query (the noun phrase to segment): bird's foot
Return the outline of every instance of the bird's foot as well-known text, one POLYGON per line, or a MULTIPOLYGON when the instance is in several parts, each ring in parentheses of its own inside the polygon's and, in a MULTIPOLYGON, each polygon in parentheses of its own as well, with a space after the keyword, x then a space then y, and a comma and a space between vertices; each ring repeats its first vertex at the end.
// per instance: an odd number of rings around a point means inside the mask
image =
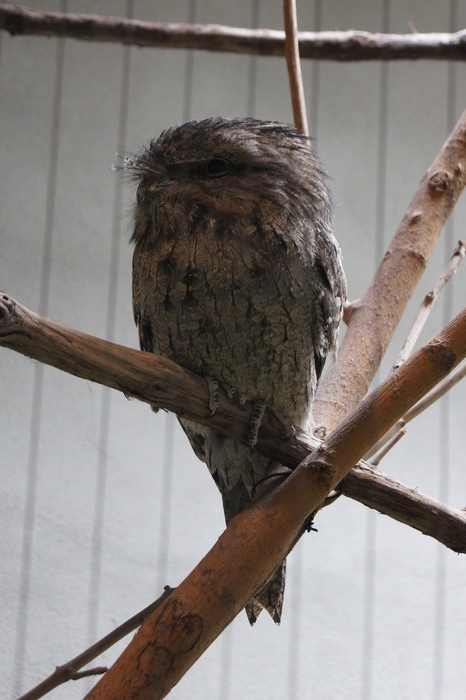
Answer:
POLYGON ((215 415, 219 405, 219 386, 218 381, 208 375, 206 378, 208 386, 209 392, 209 408, 211 416, 215 415))
POLYGON ((286 431, 282 439, 292 439, 296 434, 296 430, 293 424, 289 418, 284 414, 275 410, 274 409, 274 413, 286 431))
POLYGON ((249 426, 248 442, 250 450, 253 450, 257 442, 258 434, 263 418, 265 410, 265 404, 264 400, 260 399, 255 401, 251 415, 249 426))

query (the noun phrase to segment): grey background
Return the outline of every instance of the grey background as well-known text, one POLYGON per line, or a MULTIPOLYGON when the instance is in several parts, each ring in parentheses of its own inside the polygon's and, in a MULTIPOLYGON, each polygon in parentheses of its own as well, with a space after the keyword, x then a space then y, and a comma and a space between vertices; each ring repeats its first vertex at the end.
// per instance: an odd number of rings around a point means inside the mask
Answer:
MULTIPOLYGON (((93 385, 1 349, 0 552, 0 697, 15 697, 159 595, 164 584, 175 585, 185 577, 224 529, 220 498, 206 468, 196 460, 173 417, 93 385)), ((0 286, 20 302, 71 327, 133 347, 138 346, 131 308, 131 186, 123 186, 111 169, 117 152, 133 149, 172 124, 216 114, 292 120, 284 59, 154 50, 40 38, 12 38, 5 34, 0 37, 0 286)), ((417 533, 344 498, 318 516, 318 532, 303 538, 290 557, 283 623, 278 629, 264 613, 252 630, 242 613, 171 693, 173 698, 464 698, 466 690, 466 560, 417 533)), ((465 106, 466 70, 463 64, 421 61, 386 64, 303 63, 303 71, 312 132, 331 180, 335 199, 335 229, 343 249, 351 299, 362 294, 419 181, 465 106)), ((382 464, 384 472, 460 508, 466 504, 464 387, 460 386, 411 425, 407 435, 382 464)), ((298 5, 300 28, 386 30, 397 32, 447 31, 466 27, 466 3, 444 0, 325 0, 319 4, 302 0, 298 5)), ((282 1, 141 1, 133 3, 136 18, 282 28, 282 1)), ((462 198, 439 246, 379 375, 387 374, 421 299, 437 277, 458 238, 464 237, 465 203, 462 198)), ((465 304, 465 270, 461 270, 423 332, 424 341, 465 304)), ((124 16, 127 5, 122 1, 70 2, 67 11, 124 16)), ((84 680, 53 691, 52 698, 81 698, 91 684, 84 680)), ((58 1, 28 3, 38 9, 59 10, 58 1)), ((110 664, 124 643, 97 662, 110 664)))

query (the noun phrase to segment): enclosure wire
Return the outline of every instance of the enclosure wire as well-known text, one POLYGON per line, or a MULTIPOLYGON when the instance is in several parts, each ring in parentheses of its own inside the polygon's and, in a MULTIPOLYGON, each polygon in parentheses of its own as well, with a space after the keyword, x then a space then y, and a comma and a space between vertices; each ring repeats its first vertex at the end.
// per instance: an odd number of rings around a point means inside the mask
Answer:
MULTIPOLYGON (((361 652, 362 658, 361 694, 362 700, 371 700, 374 696, 373 656, 376 630, 375 619, 377 568, 377 513, 369 509, 366 513, 366 525, 364 567, 363 623, 361 652)), ((389 62, 382 61, 380 67, 380 92, 378 116, 377 153, 375 232, 375 266, 378 266, 384 255, 386 210, 387 141, 388 135, 387 116, 388 110, 389 62)), ((388 33, 390 29, 390 0, 383 0, 382 7, 381 32, 388 33)))
MULTIPOLYGON (((96 641, 98 634, 98 623, 103 547, 108 460, 108 452, 113 391, 107 388, 101 388, 101 405, 99 425, 97 468, 91 549, 91 557, 88 598, 87 639, 89 645, 96 641)), ((113 197, 112 229, 110 252, 109 276, 107 298, 105 338, 111 341, 115 339, 116 322, 118 306, 117 300, 120 252, 122 240, 122 178, 116 176, 113 197)), ((117 153, 124 153, 126 141, 128 114, 131 47, 125 46, 122 51, 122 67, 120 87, 120 98, 117 133, 117 153)), ((133 0, 126 0, 125 16, 130 20, 133 16, 133 0)))
MULTIPOLYGON (((16 697, 22 693, 28 642, 28 628, 31 585, 33 548, 36 520, 36 506, 43 399, 44 364, 36 363, 34 369, 31 421, 29 435, 28 458, 26 478, 26 489, 19 587, 17 620, 15 632, 14 671, 14 692, 16 697)), ((55 70, 47 179, 44 227, 38 313, 46 317, 48 311, 50 294, 51 263, 54 235, 58 156, 60 139, 65 43, 64 38, 58 38, 56 46, 55 70)), ((67 9, 67 0, 61 0, 59 10, 64 13, 67 9)))
MULTIPOLYGON (((445 670, 447 580, 447 553, 445 547, 437 543, 434 583, 435 588, 434 597, 433 620, 433 652, 432 667, 433 671, 432 692, 432 698, 438 700, 444 696, 445 670)), ((451 403, 449 392, 441 400, 439 407, 439 473, 438 498, 444 503, 448 502, 450 489, 451 467, 450 430, 451 403)), ((446 120, 448 134, 455 124, 456 106, 456 80, 457 74, 455 61, 448 64, 447 73, 446 120)), ((442 326, 447 324, 451 320, 453 313, 453 285, 448 284, 443 291, 442 318, 442 326)), ((454 245, 454 211, 447 222, 444 234, 444 258, 445 262, 449 261, 454 245)), ((457 16, 457 0, 450 0, 449 7, 449 31, 455 31, 458 25, 457 16)))

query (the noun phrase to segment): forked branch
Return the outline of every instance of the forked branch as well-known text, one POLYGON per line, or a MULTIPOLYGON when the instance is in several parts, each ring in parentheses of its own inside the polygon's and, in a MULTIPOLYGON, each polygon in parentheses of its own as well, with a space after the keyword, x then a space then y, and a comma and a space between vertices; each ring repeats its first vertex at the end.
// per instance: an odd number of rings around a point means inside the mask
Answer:
MULTIPOLYGON (((466 356, 466 308, 446 328, 422 348, 360 404, 317 449, 278 488, 237 515, 211 550, 191 573, 168 598, 164 605, 146 621, 121 656, 87 696, 87 700, 105 700, 110 697, 117 697, 121 700, 138 700, 164 697, 237 614, 289 552, 309 515, 320 505, 330 490, 337 486, 370 446, 372 440, 377 439, 427 391, 466 356)), ((466 515, 457 512, 457 517, 461 519, 462 544, 466 546, 466 515)))
POLYGON ((426 267, 445 223, 466 183, 466 110, 461 116, 453 131, 423 178, 382 260, 366 293, 352 305, 349 324, 336 361, 322 377, 317 393, 314 410, 316 420, 330 430, 361 401, 371 383, 407 305, 426 267))
MULTIPOLYGON (((41 317, 16 303, 4 293, 0 298, 0 344, 13 350, 82 378, 122 391, 126 395, 167 409, 192 420, 208 425, 222 433, 248 444, 250 419, 253 408, 252 401, 240 406, 231 401, 223 390, 219 389, 219 404, 217 412, 212 416, 209 407, 209 390, 207 381, 163 357, 126 348, 67 328, 62 325, 41 317)), ((293 469, 311 452, 312 439, 297 428, 292 436, 287 428, 271 411, 266 410, 258 437, 257 450, 293 469)), ((392 515, 386 495, 391 483, 389 477, 377 477, 368 497, 365 485, 372 475, 364 473, 365 504, 388 515, 392 515), (379 487, 382 494, 381 499, 377 497, 379 487)), ((418 493, 413 508, 426 511, 418 515, 417 522, 428 522, 429 503, 424 504, 418 493)), ((375 422, 383 419, 379 416, 373 416, 369 447, 376 441, 375 422)), ((431 520, 424 533, 436 537, 438 530, 436 522, 431 520)), ((409 379, 423 384, 423 394, 429 390, 421 377, 409 379)), ((457 541, 443 543, 457 551, 457 541)), ((401 486, 393 481, 394 499, 401 486)), ((358 490, 357 479, 353 483, 352 495, 358 490)), ((412 525, 408 517, 404 522, 412 525)), ((446 508, 445 517, 450 513, 446 508)), ((398 513, 397 520, 403 515, 398 513)))

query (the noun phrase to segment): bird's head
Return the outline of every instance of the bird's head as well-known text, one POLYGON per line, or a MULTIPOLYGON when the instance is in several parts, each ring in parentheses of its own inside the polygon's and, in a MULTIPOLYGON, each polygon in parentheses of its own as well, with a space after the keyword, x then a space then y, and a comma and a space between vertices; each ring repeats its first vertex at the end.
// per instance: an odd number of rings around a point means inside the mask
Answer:
POLYGON ((252 220, 265 212, 272 220, 276 215, 287 216, 288 210, 312 219, 329 217, 329 197, 323 174, 310 148, 310 141, 290 125, 247 118, 228 119, 216 117, 187 123, 166 130, 138 154, 126 156, 124 169, 138 181, 137 199, 133 240, 140 240, 155 230, 174 231, 181 216, 187 221, 200 215, 207 217, 233 217, 252 220))

